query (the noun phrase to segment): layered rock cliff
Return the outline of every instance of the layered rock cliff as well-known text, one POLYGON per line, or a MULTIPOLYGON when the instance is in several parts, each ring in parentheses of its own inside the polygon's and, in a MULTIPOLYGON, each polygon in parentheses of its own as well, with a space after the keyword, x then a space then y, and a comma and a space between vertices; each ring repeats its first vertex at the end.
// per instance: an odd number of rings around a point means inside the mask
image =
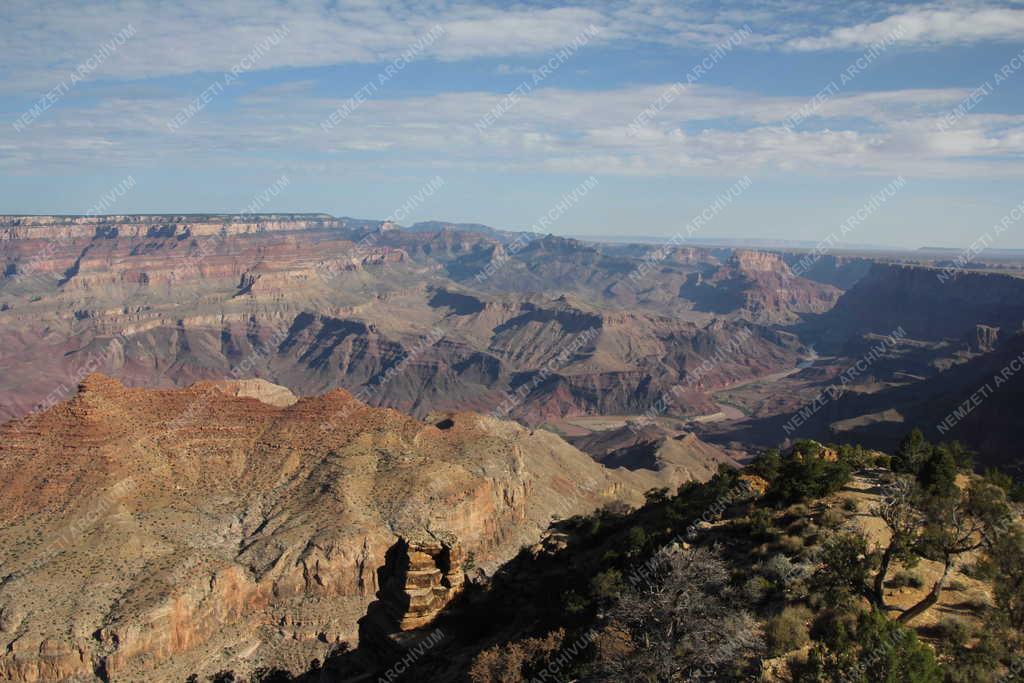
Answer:
POLYGON ((971 272, 946 273, 936 269, 874 263, 869 273, 841 297, 832 310, 808 326, 807 333, 835 346, 843 344, 852 336, 868 333, 887 334, 902 326, 909 338, 929 341, 970 339, 976 336, 978 325, 1002 329, 1003 335, 1011 335, 1021 330, 1024 319, 1024 279, 1008 275, 971 272))
POLYGON ((472 553, 480 566, 491 568, 538 538, 553 516, 567 517, 619 498, 638 501, 643 491, 660 483, 658 473, 608 470, 552 434, 473 414, 451 414, 435 425, 361 403, 342 391, 281 406, 226 394, 222 386, 206 383, 174 391, 131 389, 100 375, 88 376, 73 399, 0 429, 0 624, 0 679, 30 682, 74 676, 112 680, 180 680, 193 671, 202 675, 227 667, 242 673, 262 664, 300 669, 340 642, 355 642, 358 622, 379 592, 408 604, 392 614, 399 629, 422 624, 459 590, 459 553, 472 553), (388 551, 406 542, 406 571, 401 579, 385 571, 388 551))

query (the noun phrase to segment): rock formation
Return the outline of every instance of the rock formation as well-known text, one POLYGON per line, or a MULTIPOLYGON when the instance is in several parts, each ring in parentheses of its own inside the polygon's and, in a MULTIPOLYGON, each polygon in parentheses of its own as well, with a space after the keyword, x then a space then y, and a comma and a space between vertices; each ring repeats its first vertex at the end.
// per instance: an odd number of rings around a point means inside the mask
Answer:
POLYGON ((98 674, 109 680, 181 680, 191 672, 207 675, 225 667, 242 673, 265 664, 299 670, 340 642, 356 642, 358 622, 376 596, 391 606, 396 631, 425 623, 459 591, 461 554, 471 552, 479 565, 490 569, 539 538, 553 516, 570 517, 619 498, 640 502, 643 492, 663 481, 657 472, 608 470, 553 434, 470 413, 452 414, 432 425, 393 411, 366 406, 342 390, 280 406, 223 392, 225 387, 206 382, 181 390, 134 390, 100 374, 87 377, 72 400, 0 427, 0 643, 0 679, 31 682, 98 674), (400 554, 405 573, 392 573, 387 553, 400 554))
MULTIPOLYGON (((441 225, 437 231, 388 229, 383 224, 311 214, 249 216, 0 217, 0 350, 0 421, 68 399, 83 376, 97 370, 140 386, 186 386, 198 380, 263 378, 305 397, 340 387, 375 403, 423 416, 434 410, 474 409, 537 424, 549 418, 582 413, 642 413, 707 360, 712 366, 672 408, 678 415, 713 411, 707 390, 792 366, 803 351, 797 339, 747 319, 791 319, 795 310, 818 310, 804 301, 760 290, 757 278, 780 267, 771 256, 739 255, 736 262, 751 272, 759 308, 738 298, 735 311, 700 312, 678 292, 688 273, 713 273, 722 260, 706 250, 677 249, 649 270, 641 258, 606 253, 586 243, 549 236, 516 242, 521 236, 462 231, 441 225), (750 338, 736 354, 732 341, 749 331, 750 338)), ((825 286, 789 277, 785 286, 808 295, 825 286)))

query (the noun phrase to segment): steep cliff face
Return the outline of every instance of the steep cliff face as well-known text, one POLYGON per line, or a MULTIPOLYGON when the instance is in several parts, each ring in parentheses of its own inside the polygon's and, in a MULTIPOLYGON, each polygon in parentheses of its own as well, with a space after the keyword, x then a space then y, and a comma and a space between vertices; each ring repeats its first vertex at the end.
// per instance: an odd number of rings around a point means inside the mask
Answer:
POLYGON ((726 263, 711 270, 690 275, 680 290, 681 297, 693 300, 697 309, 722 315, 735 311, 741 311, 752 320, 769 323, 790 323, 798 321, 802 314, 825 312, 833 306, 842 292, 836 287, 796 276, 779 254, 738 249, 726 263))
POLYGON ((460 553, 472 551, 479 565, 491 568, 538 538, 554 514, 565 518, 619 497, 639 501, 642 491, 661 482, 658 473, 608 470, 552 434, 472 414, 453 414, 434 426, 390 410, 371 408, 340 391, 282 406, 225 394, 222 387, 207 383, 175 391, 133 390, 103 376, 88 376, 74 399, 4 427, 0 433, 0 577, 0 679, 35 682, 100 672, 110 680, 180 680, 193 670, 204 675, 224 667, 242 671, 264 664, 299 668, 337 642, 355 640, 358 622, 379 591, 415 597, 395 619, 400 628, 423 623, 458 590, 460 553), (402 538, 409 542, 406 578, 381 583, 387 554, 402 538))
POLYGON ((346 221, 326 214, 261 214, 257 216, 235 215, 114 215, 90 216, 0 216, 0 241, 37 239, 46 240, 88 240, 95 237, 162 238, 189 236, 214 236, 346 227, 346 221))
POLYGON ((832 344, 842 343, 851 336, 868 333, 887 334, 901 326, 910 338, 931 341, 947 339, 961 340, 974 335, 977 325, 1001 328, 1004 334, 1012 334, 1020 330, 1024 319, 1024 279, 1006 275, 962 272, 940 279, 942 271, 921 267, 875 264, 867 275, 840 298, 833 309, 809 326, 809 332, 832 344))
POLYGON ((783 258, 793 271, 808 279, 818 282, 831 285, 843 290, 849 289, 867 275, 871 269, 873 261, 867 258, 852 256, 839 256, 831 254, 803 253, 783 253, 783 258))

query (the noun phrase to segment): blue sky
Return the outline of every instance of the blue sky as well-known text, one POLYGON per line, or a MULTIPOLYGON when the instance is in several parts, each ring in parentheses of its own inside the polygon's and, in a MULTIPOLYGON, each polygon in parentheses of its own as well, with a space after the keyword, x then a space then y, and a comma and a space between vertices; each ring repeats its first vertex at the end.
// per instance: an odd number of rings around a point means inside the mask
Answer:
MULTIPOLYGON (((5 40, 0 47, 0 213, 85 213, 128 176, 134 185, 105 209, 108 213, 242 211, 283 175, 290 182, 261 208, 266 211, 317 211, 368 218, 386 218, 436 176, 445 182, 404 220, 479 221, 503 228, 526 228, 592 174, 600 183, 551 227, 558 234, 673 235, 744 175, 753 184, 701 230, 700 236, 823 240, 898 175, 907 184, 844 238, 851 244, 967 246, 1024 201, 1024 3, 676 2, 657 0, 564 3, 410 2, 253 0, 249 2, 42 2, 7 0, 5 40)), ((1024 248, 1024 220, 1004 232, 995 247, 1024 248)))

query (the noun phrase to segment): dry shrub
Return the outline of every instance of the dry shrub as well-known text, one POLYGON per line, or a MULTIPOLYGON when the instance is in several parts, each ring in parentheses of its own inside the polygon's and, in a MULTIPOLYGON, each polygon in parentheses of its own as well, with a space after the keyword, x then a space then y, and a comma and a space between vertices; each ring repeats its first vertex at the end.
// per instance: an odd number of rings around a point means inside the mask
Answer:
POLYGON ((474 660, 469 671, 469 677, 472 683, 521 683, 528 680, 528 676, 525 672, 526 667, 536 668, 561 649, 565 634, 564 629, 558 629, 541 638, 529 638, 493 646, 479 653, 474 660))

